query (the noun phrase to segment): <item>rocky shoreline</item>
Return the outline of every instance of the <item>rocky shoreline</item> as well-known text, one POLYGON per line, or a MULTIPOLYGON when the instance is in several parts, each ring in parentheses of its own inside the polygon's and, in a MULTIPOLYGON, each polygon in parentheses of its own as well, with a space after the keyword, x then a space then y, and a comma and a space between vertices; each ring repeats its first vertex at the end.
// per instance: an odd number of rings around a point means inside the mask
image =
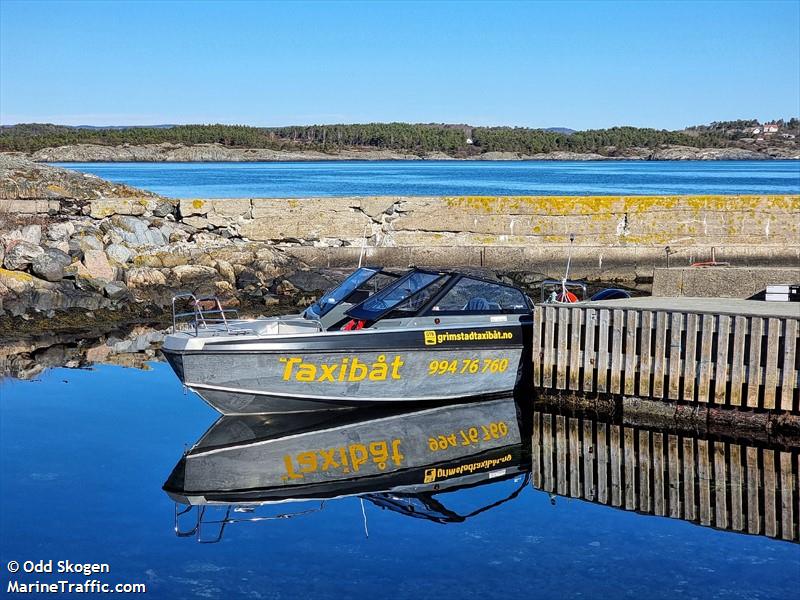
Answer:
POLYGON ((753 150, 742 148, 697 148, 685 146, 665 146, 657 149, 643 148, 629 148, 618 152, 611 148, 607 155, 561 151, 542 154, 524 154, 509 152, 490 152, 464 157, 454 157, 441 152, 435 152, 422 155, 406 152, 383 150, 355 149, 329 153, 309 150, 299 151, 287 151, 251 148, 235 148, 218 144, 205 144, 187 145, 164 143, 165 144, 108 146, 92 144, 82 144, 41 149, 28 155, 18 154, 37 162, 265 162, 341 160, 346 161, 417 160, 466 160, 493 161, 497 160, 520 161, 530 160, 553 161, 659 160, 747 160, 800 159, 800 149, 784 147, 764 147, 753 150))
POLYGON ((582 197, 387 197, 188 199, 170 199, 86 174, 33 162, 18 156, 0 155, 0 338, 13 338, 39 331, 74 331, 103 322, 167 324, 173 294, 180 291, 216 296, 251 315, 290 312, 308 304, 355 267, 363 250, 368 263, 400 268, 422 264, 438 268, 469 267, 521 284, 532 293, 541 279, 562 274, 572 231, 575 235, 571 251, 573 277, 648 290, 654 267, 667 264, 666 246, 686 264, 705 259, 713 246, 718 259, 745 266, 780 266, 797 264, 800 252, 792 242, 800 233, 800 196, 582 197))

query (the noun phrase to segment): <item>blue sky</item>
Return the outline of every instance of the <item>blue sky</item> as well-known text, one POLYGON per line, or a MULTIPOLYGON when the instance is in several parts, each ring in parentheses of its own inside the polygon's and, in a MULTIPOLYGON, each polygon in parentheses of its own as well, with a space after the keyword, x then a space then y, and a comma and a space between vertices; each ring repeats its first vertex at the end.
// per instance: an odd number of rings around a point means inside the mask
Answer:
POLYGON ((266 125, 385 121, 435 122, 585 128, 627 125, 675 128, 722 119, 790 117, 800 114, 800 1, 777 2, 449 2, 428 3, 93 2, 0 0, 0 123, 35 122, 100 125, 215 122, 266 125))

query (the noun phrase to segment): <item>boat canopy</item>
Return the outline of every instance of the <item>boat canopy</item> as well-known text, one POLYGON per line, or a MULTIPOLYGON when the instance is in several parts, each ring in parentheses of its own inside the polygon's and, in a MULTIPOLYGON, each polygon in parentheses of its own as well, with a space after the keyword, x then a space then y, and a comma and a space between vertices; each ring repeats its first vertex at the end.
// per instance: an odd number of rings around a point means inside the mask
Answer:
POLYGON ((340 303, 347 301, 354 304, 363 300, 366 295, 381 287, 386 283, 381 281, 381 285, 371 286, 369 290, 364 289, 369 280, 375 280, 378 275, 385 275, 392 278, 397 278, 394 274, 385 272, 379 267, 360 267, 336 287, 327 292, 314 303, 307 308, 304 314, 306 318, 318 319, 324 316, 340 303), (362 296, 356 293, 360 291, 364 292, 362 296))
POLYGON ((346 315, 356 320, 374 322, 384 318, 400 318, 418 315, 435 316, 444 315, 497 314, 523 314, 531 312, 531 303, 522 291, 513 286, 456 272, 439 272, 415 269, 404 276, 347 311, 346 315))

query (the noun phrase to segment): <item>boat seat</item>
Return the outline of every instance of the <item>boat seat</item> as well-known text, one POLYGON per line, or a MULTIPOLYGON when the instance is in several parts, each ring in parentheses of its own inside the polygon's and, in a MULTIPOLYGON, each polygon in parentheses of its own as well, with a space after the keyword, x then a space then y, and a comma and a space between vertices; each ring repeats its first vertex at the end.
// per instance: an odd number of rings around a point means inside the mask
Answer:
POLYGON ((501 308, 499 303, 489 301, 482 297, 473 297, 464 306, 463 310, 468 311, 481 311, 485 312, 494 311, 500 311, 501 308))

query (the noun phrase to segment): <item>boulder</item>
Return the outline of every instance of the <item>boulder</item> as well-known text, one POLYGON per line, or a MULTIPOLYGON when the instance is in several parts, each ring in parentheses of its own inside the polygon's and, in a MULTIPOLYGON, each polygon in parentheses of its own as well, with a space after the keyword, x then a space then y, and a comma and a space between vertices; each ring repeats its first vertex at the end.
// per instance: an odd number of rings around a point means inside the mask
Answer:
POLYGON ((32 262, 36 257, 44 253, 43 248, 36 244, 22 240, 16 240, 9 243, 6 249, 4 259, 4 264, 7 269, 14 270, 25 270, 32 262))
POLYGON ((89 234, 85 234, 78 238, 79 246, 82 252, 86 253, 87 251, 98 250, 103 250, 104 246, 103 242, 99 238, 94 235, 89 234))
POLYGON ((111 260, 123 265, 129 262, 133 256, 133 252, 128 248, 120 244, 110 244, 105 250, 107 256, 111 260))
POLYGON ((120 300, 129 296, 129 292, 127 286, 121 282, 114 281, 106 284, 104 288, 105 295, 112 300, 120 300))
POLYGON ((38 246, 41 242, 41 225, 29 225, 24 227, 10 231, 2 236, 2 245, 8 246, 18 241, 24 241, 38 246))
POLYGON ((147 221, 131 216, 122 216, 118 215, 111 218, 110 222, 111 227, 108 232, 110 239, 116 243, 123 241, 134 246, 140 246, 163 245, 167 242, 165 236, 157 229, 149 227, 147 221))
POLYGON ((180 265, 173 268, 172 271, 180 283, 203 281, 209 282, 218 279, 218 274, 217 270, 210 266, 192 265, 180 265))
POLYGON ((33 273, 45 280, 53 282, 62 280, 65 273, 65 268, 71 264, 71 257, 66 253, 55 248, 46 248, 42 254, 34 258, 32 264, 32 269, 33 273))
POLYGON ((232 284, 236 284, 236 274, 233 267, 229 261, 223 260, 217 260, 213 262, 213 266, 224 280, 232 284))
POLYGON ((165 217, 174 213, 175 209, 175 205, 169 201, 163 201, 156 204, 152 211, 154 216, 159 217, 165 217))
POLYGON ((166 285, 167 281, 165 275, 157 269, 148 267, 135 267, 126 271, 125 278, 127 284, 130 289, 161 285, 166 285))
POLYGON ((54 241, 64 241, 69 239, 75 232, 75 227, 71 221, 64 221, 66 222, 53 223, 48 226, 47 233, 47 239, 54 241))
POLYGON ((89 250, 84 253, 83 263, 90 276, 90 277, 105 281, 113 281, 116 276, 116 269, 110 263, 107 256, 103 250, 89 250))

